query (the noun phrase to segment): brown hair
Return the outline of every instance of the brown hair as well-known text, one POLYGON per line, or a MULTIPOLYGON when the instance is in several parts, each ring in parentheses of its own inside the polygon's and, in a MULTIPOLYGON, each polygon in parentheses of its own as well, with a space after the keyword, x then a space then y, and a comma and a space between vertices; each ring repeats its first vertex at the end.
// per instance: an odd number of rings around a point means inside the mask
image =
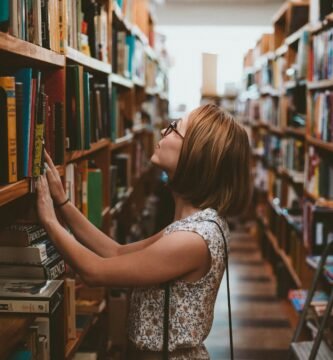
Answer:
POLYGON ((234 120, 233 116, 216 105, 209 104, 198 107, 189 114, 189 124, 187 129, 175 174, 169 185, 179 195, 194 206, 202 209, 210 207, 216 209, 220 216, 230 216, 239 214, 245 210, 249 202, 252 191, 250 171, 250 149, 248 137, 244 128, 234 120))

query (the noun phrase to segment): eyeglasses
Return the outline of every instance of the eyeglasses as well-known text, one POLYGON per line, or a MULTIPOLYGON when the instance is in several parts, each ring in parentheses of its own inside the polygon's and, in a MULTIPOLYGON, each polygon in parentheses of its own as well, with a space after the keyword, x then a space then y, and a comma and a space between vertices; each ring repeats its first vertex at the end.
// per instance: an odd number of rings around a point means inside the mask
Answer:
POLYGON ((183 140, 184 138, 184 137, 177 129, 177 123, 176 121, 172 121, 169 125, 164 132, 163 134, 162 132, 162 137, 164 137, 168 135, 173 131, 179 135, 183 140))

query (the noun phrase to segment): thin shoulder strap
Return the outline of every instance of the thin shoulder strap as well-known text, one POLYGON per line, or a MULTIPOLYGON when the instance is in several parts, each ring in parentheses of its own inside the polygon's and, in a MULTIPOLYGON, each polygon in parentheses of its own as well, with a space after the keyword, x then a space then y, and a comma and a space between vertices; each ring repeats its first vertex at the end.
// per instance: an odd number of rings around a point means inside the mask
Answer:
MULTIPOLYGON (((228 305, 229 327, 230 353, 231 359, 232 360, 234 359, 233 348, 232 324, 230 294, 229 279, 228 258, 228 254, 227 243, 223 231, 220 225, 214 220, 209 219, 204 221, 215 223, 218 227, 221 233, 223 239, 225 252, 226 273, 227 279, 227 291, 228 305)), ((169 282, 164 285, 165 289, 165 298, 164 311, 163 334, 163 360, 168 360, 169 329, 169 313, 170 291, 170 286, 169 282)))
POLYGON ((230 294, 229 277, 228 256, 228 252, 227 243, 225 238, 224 233, 220 225, 214 220, 208 219, 209 220, 204 220, 206 221, 214 223, 217 225, 221 233, 223 239, 225 252, 226 273, 227 281, 227 290, 228 308, 229 326, 229 330, 230 350, 230 355, 232 360, 234 359, 233 348, 233 343, 232 324, 231 307, 230 294))

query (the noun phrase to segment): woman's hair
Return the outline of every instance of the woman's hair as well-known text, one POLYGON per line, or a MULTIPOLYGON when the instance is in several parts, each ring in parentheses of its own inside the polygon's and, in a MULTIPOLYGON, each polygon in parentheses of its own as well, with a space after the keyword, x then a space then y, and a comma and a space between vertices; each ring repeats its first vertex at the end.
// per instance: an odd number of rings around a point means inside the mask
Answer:
POLYGON ((232 115, 212 103, 198 107, 190 113, 188 125, 176 170, 173 178, 170 182, 170 187, 185 200, 190 202, 194 206, 202 209, 210 207, 216 209, 220 216, 230 216, 242 213, 248 205, 252 192, 250 169, 250 149, 248 136, 244 128, 233 119, 232 115))

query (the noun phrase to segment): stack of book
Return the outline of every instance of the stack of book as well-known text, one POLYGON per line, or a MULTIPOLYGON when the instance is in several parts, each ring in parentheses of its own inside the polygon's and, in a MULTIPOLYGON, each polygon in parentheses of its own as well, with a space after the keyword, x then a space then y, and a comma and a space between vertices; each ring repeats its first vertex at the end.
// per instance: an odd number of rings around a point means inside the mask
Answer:
POLYGON ((43 228, 36 224, 13 224, 8 226, 0 231, 0 278, 36 279, 43 280, 52 279, 56 279, 65 272, 65 265, 64 261, 50 240, 47 234, 43 228))

